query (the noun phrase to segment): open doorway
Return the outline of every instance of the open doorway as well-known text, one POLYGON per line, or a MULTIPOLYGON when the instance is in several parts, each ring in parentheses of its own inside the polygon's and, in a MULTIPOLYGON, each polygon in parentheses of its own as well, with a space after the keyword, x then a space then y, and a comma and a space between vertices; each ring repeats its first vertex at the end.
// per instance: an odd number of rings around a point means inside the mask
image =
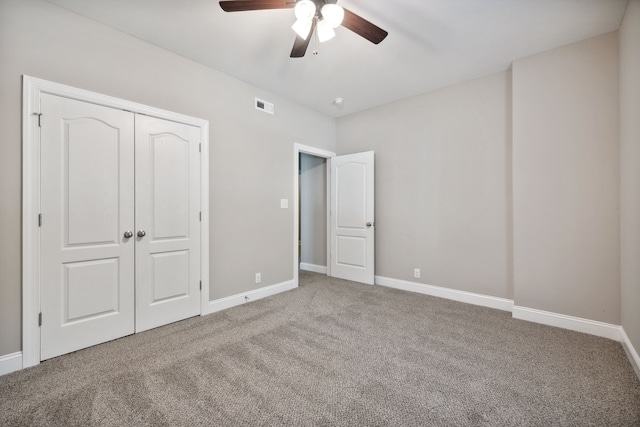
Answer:
POLYGON ((329 170, 329 159, 335 156, 335 153, 299 144, 294 144, 294 169, 295 173, 294 182, 294 281, 298 286, 299 269, 330 275, 329 256, 329 187, 330 181, 329 170))
POLYGON ((299 269, 327 274, 327 159, 305 153, 300 153, 299 164, 299 269))

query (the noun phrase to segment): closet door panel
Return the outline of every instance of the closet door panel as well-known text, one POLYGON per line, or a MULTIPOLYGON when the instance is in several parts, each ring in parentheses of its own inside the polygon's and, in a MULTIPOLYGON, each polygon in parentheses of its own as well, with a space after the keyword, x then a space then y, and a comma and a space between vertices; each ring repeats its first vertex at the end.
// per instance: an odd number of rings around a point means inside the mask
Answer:
POLYGON ((149 146, 153 179, 153 204, 152 209, 154 216, 152 225, 155 240, 168 239, 183 239, 189 236, 189 188, 190 184, 189 177, 189 156, 190 142, 175 135, 163 133, 163 134, 149 136, 149 146))
POLYGON ((136 116, 136 320, 136 331, 141 331, 200 314, 200 309, 200 131, 196 127, 146 116, 136 116))
POLYGON ((41 240, 41 361, 53 357, 134 333, 134 240, 123 235, 134 227, 134 117, 132 113, 43 93, 41 97, 42 126, 41 133, 41 209, 42 213, 41 240))

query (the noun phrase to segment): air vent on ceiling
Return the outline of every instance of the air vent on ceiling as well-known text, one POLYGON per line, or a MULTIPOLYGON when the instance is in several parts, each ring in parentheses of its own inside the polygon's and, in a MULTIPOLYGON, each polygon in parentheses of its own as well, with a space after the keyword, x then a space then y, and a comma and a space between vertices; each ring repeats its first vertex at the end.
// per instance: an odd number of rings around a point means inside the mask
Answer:
POLYGON ((259 98, 255 98, 255 108, 257 109, 273 115, 274 113, 274 104, 260 99, 259 98))

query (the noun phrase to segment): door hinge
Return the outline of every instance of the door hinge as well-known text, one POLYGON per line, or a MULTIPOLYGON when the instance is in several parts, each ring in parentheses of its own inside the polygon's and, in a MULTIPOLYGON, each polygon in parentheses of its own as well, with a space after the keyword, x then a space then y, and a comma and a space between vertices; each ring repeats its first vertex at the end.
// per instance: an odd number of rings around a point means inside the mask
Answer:
POLYGON ((201 223, 202 219, 202 213, 200 210, 199 215, 199 220, 201 223))
POLYGON ((199 143, 199 151, 201 154, 202 150, 202 143, 199 143))
POLYGON ((40 312, 38 316, 38 326, 42 326, 42 312, 40 312))
POLYGON ((202 281, 201 279, 199 283, 200 289, 201 291, 202 289, 202 281))
POLYGON ((38 126, 41 127, 42 127, 42 118, 43 114, 41 113, 36 113, 38 116, 38 126))
POLYGON ((42 225, 42 214, 40 214, 42 213, 38 214, 38 226, 41 227, 42 225))

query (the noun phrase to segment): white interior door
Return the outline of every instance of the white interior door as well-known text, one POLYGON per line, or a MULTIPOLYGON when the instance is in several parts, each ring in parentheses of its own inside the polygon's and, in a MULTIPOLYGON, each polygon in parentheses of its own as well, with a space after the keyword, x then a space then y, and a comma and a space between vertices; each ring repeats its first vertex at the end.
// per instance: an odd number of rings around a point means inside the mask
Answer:
POLYGON ((134 230, 134 117, 132 113, 51 95, 43 94, 41 98, 42 125, 41 134, 41 251, 44 255, 41 262, 41 361, 49 358, 134 333, 134 239, 125 237, 125 232, 134 230))
POLYGON ((331 276, 369 284, 374 284, 374 177, 374 151, 331 157, 331 276))
POLYGON ((200 314, 200 151, 200 129, 196 127, 151 117, 138 115, 136 119, 136 283, 136 331, 138 332, 200 314))

